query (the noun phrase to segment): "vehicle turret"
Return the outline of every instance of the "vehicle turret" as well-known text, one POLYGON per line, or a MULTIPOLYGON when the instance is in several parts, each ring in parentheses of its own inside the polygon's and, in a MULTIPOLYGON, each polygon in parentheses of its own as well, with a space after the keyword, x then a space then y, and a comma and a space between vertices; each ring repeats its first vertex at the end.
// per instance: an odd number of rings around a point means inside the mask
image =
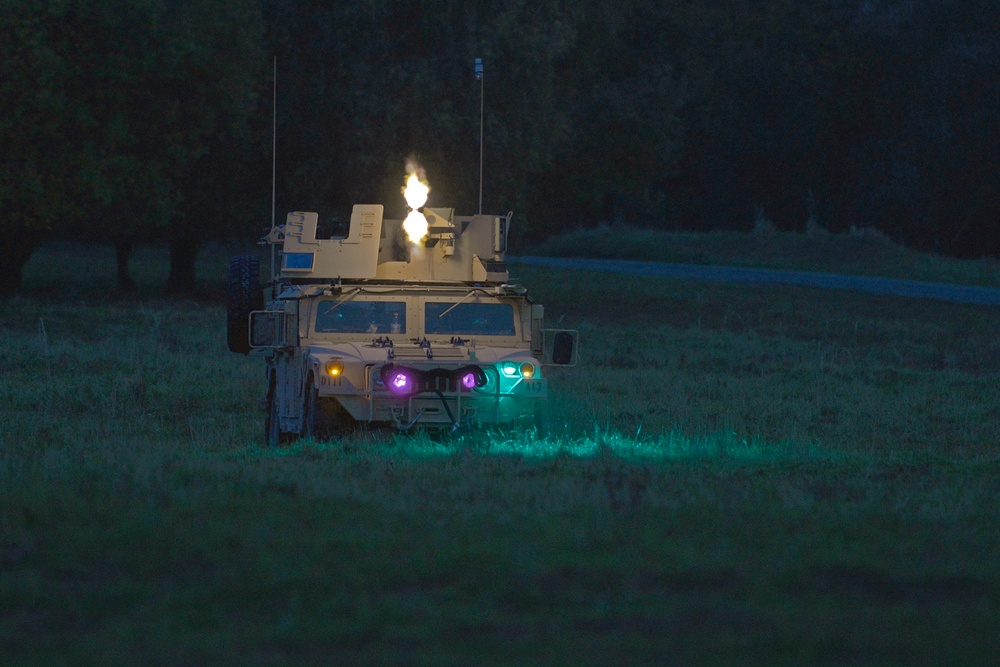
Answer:
POLYGON ((500 284, 507 282, 509 276, 504 259, 512 213, 503 216, 489 215, 455 216, 452 208, 422 208, 428 227, 427 236, 417 245, 408 239, 401 220, 384 219, 382 205, 354 205, 346 235, 324 237, 318 233, 319 215, 314 212, 293 212, 288 214, 284 225, 274 228, 263 241, 280 249, 279 278, 293 281, 303 279, 354 280, 441 281, 500 284))

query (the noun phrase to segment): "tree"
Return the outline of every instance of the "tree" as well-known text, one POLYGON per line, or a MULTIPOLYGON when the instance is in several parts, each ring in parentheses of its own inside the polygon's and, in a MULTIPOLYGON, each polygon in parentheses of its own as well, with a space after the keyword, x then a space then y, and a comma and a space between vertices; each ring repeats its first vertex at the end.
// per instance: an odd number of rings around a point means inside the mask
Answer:
POLYGON ((969 254, 984 234, 1000 243, 997 165, 998 38, 994 4, 986 0, 701 0, 602 0, 584 3, 477 0, 416 3, 265 0, 262 4, 279 62, 279 207, 342 211, 357 201, 383 201, 390 216, 402 215, 401 182, 403 157, 415 152, 432 178, 432 203, 477 208, 480 92, 470 70, 476 56, 486 61, 484 209, 515 208, 517 237, 539 238, 575 226, 607 221, 690 228, 749 228, 758 210, 783 229, 801 229, 810 218, 834 230, 873 223, 906 242, 969 254))
POLYGON ((259 181, 267 161, 259 161, 256 173, 245 161, 249 154, 251 117, 257 112, 268 64, 263 45, 263 26, 258 5, 251 0, 193 0, 173 3, 169 7, 165 77, 164 86, 174 103, 162 119, 160 145, 168 148, 167 156, 183 151, 173 179, 179 199, 167 231, 171 260, 167 286, 168 292, 182 294, 196 291, 195 260, 205 238, 223 238, 235 229, 245 227, 245 221, 233 219, 250 215, 244 204, 247 184, 259 181))
POLYGON ((877 226, 908 245, 966 256, 1000 253, 1000 144, 995 129, 1000 119, 1000 31, 994 3, 971 0, 940 0, 924 3, 910 3, 897 0, 870 1, 857 8, 850 33, 857 59, 839 94, 845 102, 835 115, 836 126, 832 146, 844 147, 832 152, 835 171, 829 174, 841 218, 854 224, 877 226))
POLYGON ((529 181, 532 193, 530 210, 551 226, 541 232, 552 233, 574 226, 593 224, 600 221, 648 225, 662 224, 667 216, 664 184, 678 162, 684 134, 677 114, 683 101, 667 44, 661 33, 671 18, 669 8, 637 0, 621 2, 602 2, 579 5, 571 16, 574 37, 568 53, 555 64, 557 87, 552 97, 565 113, 563 124, 565 137, 553 147, 554 159, 529 181))
POLYGON ((9 294, 21 286, 23 268, 34 250, 53 226, 72 219, 75 213, 73 202, 79 186, 72 177, 71 167, 81 161, 78 152, 64 141, 78 126, 78 110, 67 92, 73 64, 69 56, 71 36, 56 29, 68 3, 37 0, 1 0, 0 5, 0 233, 5 238, 0 247, 0 294, 9 294))
MULTIPOLYGON (((201 234, 191 226, 191 201, 208 199, 204 179, 196 178, 199 163, 215 148, 221 151, 230 142, 244 139, 247 120, 255 108, 259 77, 265 63, 259 52, 260 18, 253 0, 228 0, 222 3, 205 0, 63 0, 52 3, 29 0, 3 0, 3 134, 3 169, 5 187, 0 192, 4 228, 26 241, 3 260, 15 275, 6 286, 16 286, 24 263, 39 240, 58 220, 57 232, 115 242, 118 252, 120 285, 128 288, 127 254, 136 238, 167 238, 171 241, 172 263, 169 290, 186 291, 194 288, 193 260, 201 234)), ((226 161, 216 154, 215 169, 226 161)))
POLYGON ((832 0, 771 0, 762 3, 745 0, 699 0, 677 8, 670 33, 681 85, 686 92, 681 115, 685 131, 685 144, 680 166, 668 182, 678 223, 688 228, 749 227, 755 211, 762 211, 784 229, 800 229, 814 209, 809 200, 826 201, 825 144, 831 95, 846 61, 843 32, 848 17, 832 0))
MULTIPOLYGON (((401 186, 403 157, 414 152, 432 177, 432 200, 468 211, 478 208, 480 85, 472 76, 475 57, 484 59, 484 210, 517 209, 516 233, 537 237, 556 231, 583 210, 594 218, 611 191, 637 199, 647 191, 646 178, 660 180, 671 162, 678 129, 671 114, 676 94, 667 64, 655 57, 633 72, 626 56, 616 57, 595 35, 603 20, 616 14, 609 2, 603 14, 575 8, 558 1, 498 3, 487 1, 400 5, 383 0, 305 5, 287 0, 271 0, 265 12, 279 55, 279 201, 291 201, 293 207, 341 208, 367 198, 386 203, 391 216, 402 212, 401 186), (581 22, 587 22, 595 36, 583 44, 579 39, 581 22)), ((611 39, 628 40, 623 23, 611 39)))

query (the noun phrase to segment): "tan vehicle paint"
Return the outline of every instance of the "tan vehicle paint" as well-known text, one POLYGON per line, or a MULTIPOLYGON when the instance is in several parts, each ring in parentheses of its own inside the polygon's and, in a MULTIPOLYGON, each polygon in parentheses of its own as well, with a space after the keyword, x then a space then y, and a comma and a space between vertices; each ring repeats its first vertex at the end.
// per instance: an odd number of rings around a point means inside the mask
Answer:
POLYGON ((362 423, 388 424, 403 430, 415 427, 454 430, 463 426, 536 424, 548 391, 545 365, 574 365, 577 358, 576 331, 543 329, 544 307, 531 301, 524 287, 510 284, 504 256, 512 215, 455 216, 453 209, 422 209, 429 228, 421 243, 409 242, 399 221, 383 219, 382 205, 355 205, 346 235, 323 238, 317 213, 292 212, 260 242, 272 249, 272 279, 260 287, 258 258, 236 257, 230 263, 228 330, 230 350, 263 357, 266 363, 266 441, 271 444, 297 437, 325 437, 342 433, 362 423))

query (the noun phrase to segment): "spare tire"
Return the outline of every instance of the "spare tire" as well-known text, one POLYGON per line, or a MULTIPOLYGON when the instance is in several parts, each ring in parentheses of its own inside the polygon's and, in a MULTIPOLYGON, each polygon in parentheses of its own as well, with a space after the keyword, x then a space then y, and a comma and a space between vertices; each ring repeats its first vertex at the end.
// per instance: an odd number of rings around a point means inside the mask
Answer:
POLYGON ((252 311, 263 309, 263 293, 260 283, 260 258, 249 256, 236 256, 231 259, 229 264, 227 298, 227 336, 229 350, 246 355, 250 351, 249 330, 249 316, 252 311))

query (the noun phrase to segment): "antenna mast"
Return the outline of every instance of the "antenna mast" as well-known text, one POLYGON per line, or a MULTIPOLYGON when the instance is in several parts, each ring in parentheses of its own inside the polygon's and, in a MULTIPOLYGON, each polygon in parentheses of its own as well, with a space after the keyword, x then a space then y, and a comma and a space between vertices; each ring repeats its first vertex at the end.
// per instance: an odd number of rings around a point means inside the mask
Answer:
POLYGON ((273 57, 273 79, 272 102, 272 229, 275 225, 276 219, 276 87, 277 83, 276 78, 276 56, 273 57))
POLYGON ((475 58, 475 74, 476 78, 480 83, 481 92, 480 125, 480 153, 479 170, 480 174, 479 183, 479 208, 478 213, 482 213, 483 168, 483 125, 484 73, 483 63, 482 58, 475 58))
MULTIPOLYGON (((277 85, 276 70, 276 55, 273 58, 273 79, 272 102, 272 222, 271 229, 275 229, 276 219, 276 89, 277 85)), ((275 275, 276 253, 275 245, 271 244, 271 276, 273 281, 275 275)))

